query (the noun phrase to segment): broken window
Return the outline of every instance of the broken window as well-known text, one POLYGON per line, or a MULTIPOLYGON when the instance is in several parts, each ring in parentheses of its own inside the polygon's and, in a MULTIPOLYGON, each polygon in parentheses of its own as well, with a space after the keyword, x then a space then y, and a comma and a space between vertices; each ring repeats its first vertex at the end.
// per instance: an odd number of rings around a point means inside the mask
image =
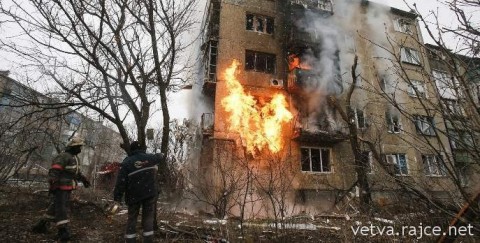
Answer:
POLYGON ((425 175, 430 176, 444 176, 446 175, 446 171, 444 163, 440 156, 432 155, 422 155, 422 159, 424 168, 424 171, 425 175))
POLYGON ((246 50, 245 59, 245 69, 247 70, 251 70, 259 72, 271 73, 271 74, 275 73, 275 69, 276 57, 274 54, 271 54, 259 52, 254 51, 246 50))
POLYGON ((390 164, 394 165, 394 173, 397 175, 408 175, 408 166, 405 154, 397 153, 393 153, 395 154, 389 154, 385 155, 387 163, 390 164))
POLYGON ((434 122, 434 121, 433 117, 431 117, 418 115, 414 117, 415 126, 416 126, 417 133, 424 135, 433 136, 435 135, 434 122))
POLYGON ((387 111, 385 114, 386 120, 387 120, 388 132, 391 133, 400 133, 401 131, 401 125, 399 115, 395 115, 387 111))
POLYGON ((408 91, 408 95, 412 96, 413 97, 420 97, 425 98, 426 96, 426 92, 425 83, 421 81, 417 80, 410 80, 411 84, 409 84, 408 91))
POLYGON ((264 16, 252 14, 246 14, 246 30, 269 34, 273 34, 274 32, 274 19, 271 17, 264 16))
POLYGON ((414 26, 412 25, 411 21, 409 21, 405 19, 400 18, 394 20, 394 29, 397 31, 409 34, 411 34, 414 32, 412 31, 414 26))
POLYGON ((418 51, 411 48, 403 47, 401 49, 401 61, 407 63, 416 65, 420 65, 420 56, 418 51))
POLYGON ((305 147, 301 147, 301 163, 302 171, 309 172, 331 172, 330 149, 326 148, 319 148, 305 147))

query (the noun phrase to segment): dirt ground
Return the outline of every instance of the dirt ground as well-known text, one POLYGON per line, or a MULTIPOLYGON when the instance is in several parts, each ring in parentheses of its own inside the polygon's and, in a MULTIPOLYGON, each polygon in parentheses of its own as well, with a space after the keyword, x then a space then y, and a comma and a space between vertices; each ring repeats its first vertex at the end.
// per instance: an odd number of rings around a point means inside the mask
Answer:
MULTIPOLYGON (((218 220, 208 215, 167 212, 159 206, 159 228, 155 233, 155 242, 296 242, 434 242, 434 238, 415 239, 415 237, 357 237, 353 235, 351 228, 360 225, 368 225, 372 219, 356 216, 351 218, 318 216, 314 217, 306 215, 289 219, 290 224, 302 227, 297 228, 276 230, 272 221, 260 220, 245 222, 242 233, 239 220, 233 218, 225 220, 218 220)), ((30 229, 44 213, 49 201, 48 194, 42 187, 28 187, 8 184, 0 186, 0 242, 55 242, 56 229, 51 225, 47 234, 34 234, 30 229)), ((103 195, 99 192, 94 194, 85 190, 75 191, 71 205, 71 222, 70 226, 73 236, 72 242, 123 242, 123 232, 127 214, 123 213, 112 216, 105 215, 100 198, 108 198, 108 194, 103 195)), ((478 239, 463 241, 461 242, 474 242, 478 239)), ((136 233, 141 233, 140 227, 136 233)), ((399 218, 395 221, 398 225, 399 218)), ((137 242, 141 242, 140 237, 137 242)))
MULTIPOLYGON (((168 213, 159 208, 159 228, 155 234, 155 242, 341 242, 340 237, 330 232, 332 230, 317 231, 293 230, 289 232, 274 233, 275 229, 270 227, 266 229, 262 227, 258 228, 253 226, 246 228, 242 238, 239 223, 235 220, 217 220, 207 215, 193 215, 182 213, 168 213)), ((56 231, 54 224, 50 226, 47 234, 36 234, 32 232, 31 228, 45 212, 49 202, 48 192, 34 187, 27 188, 14 185, 0 185, 0 242, 55 242, 56 231)), ((70 206, 71 210, 70 217, 71 222, 69 226, 72 232, 72 242, 123 242, 123 232, 127 214, 123 213, 112 216, 106 215, 98 198, 92 198, 91 194, 78 190, 74 192, 70 206)), ((255 222, 250 225, 259 225, 263 222, 255 222)), ((142 233, 139 227, 137 233, 142 233)))

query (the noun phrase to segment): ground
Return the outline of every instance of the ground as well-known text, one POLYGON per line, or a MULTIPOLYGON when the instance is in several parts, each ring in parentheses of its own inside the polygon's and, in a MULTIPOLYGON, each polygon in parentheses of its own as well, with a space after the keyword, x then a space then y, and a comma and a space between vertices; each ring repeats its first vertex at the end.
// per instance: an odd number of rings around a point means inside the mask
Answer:
MULTIPOLYGON (((287 229, 275 229, 274 224, 267 220, 258 220, 245 222, 242 235, 239 219, 232 218, 223 220, 214 219, 211 215, 190 214, 177 212, 167 212, 160 207, 158 216, 159 222, 159 228, 155 234, 155 242, 314 242, 431 242, 435 239, 426 237, 415 240, 419 236, 413 237, 370 236, 357 237, 352 234, 352 227, 368 226, 370 222, 380 226, 391 224, 390 220, 357 216, 351 217, 343 215, 325 215, 321 216, 301 215, 289 218, 287 229)), ((0 186, 0 238, 2 242, 54 242, 56 231, 52 225, 47 234, 34 234, 30 229, 44 212, 48 204, 48 192, 37 187, 28 187, 9 184, 0 186)), ((73 234, 72 242, 123 242, 123 231, 126 220, 126 214, 122 213, 112 216, 107 215, 103 209, 101 197, 109 197, 99 192, 94 194, 83 189, 75 192, 71 206, 71 230, 73 234)), ((396 216, 395 223, 401 222, 401 218, 396 216)), ((475 242, 474 239, 463 242, 475 242)))

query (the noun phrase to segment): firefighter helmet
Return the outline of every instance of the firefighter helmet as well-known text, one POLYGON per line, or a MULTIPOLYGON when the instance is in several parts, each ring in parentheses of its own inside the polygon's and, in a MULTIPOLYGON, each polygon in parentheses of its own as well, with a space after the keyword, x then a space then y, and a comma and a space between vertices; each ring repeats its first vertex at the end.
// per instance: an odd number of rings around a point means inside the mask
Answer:
POLYGON ((67 147, 69 147, 80 146, 85 145, 84 140, 82 138, 78 137, 74 137, 67 143, 67 147))

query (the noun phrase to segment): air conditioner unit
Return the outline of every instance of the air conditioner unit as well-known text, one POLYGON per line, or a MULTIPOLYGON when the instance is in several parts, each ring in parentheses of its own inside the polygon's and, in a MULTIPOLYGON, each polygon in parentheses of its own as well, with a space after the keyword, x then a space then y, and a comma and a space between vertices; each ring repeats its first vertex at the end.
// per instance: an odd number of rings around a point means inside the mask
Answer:
POLYGON ((271 79, 270 81, 270 85, 274 87, 283 88, 284 84, 283 80, 279 79, 271 79))

